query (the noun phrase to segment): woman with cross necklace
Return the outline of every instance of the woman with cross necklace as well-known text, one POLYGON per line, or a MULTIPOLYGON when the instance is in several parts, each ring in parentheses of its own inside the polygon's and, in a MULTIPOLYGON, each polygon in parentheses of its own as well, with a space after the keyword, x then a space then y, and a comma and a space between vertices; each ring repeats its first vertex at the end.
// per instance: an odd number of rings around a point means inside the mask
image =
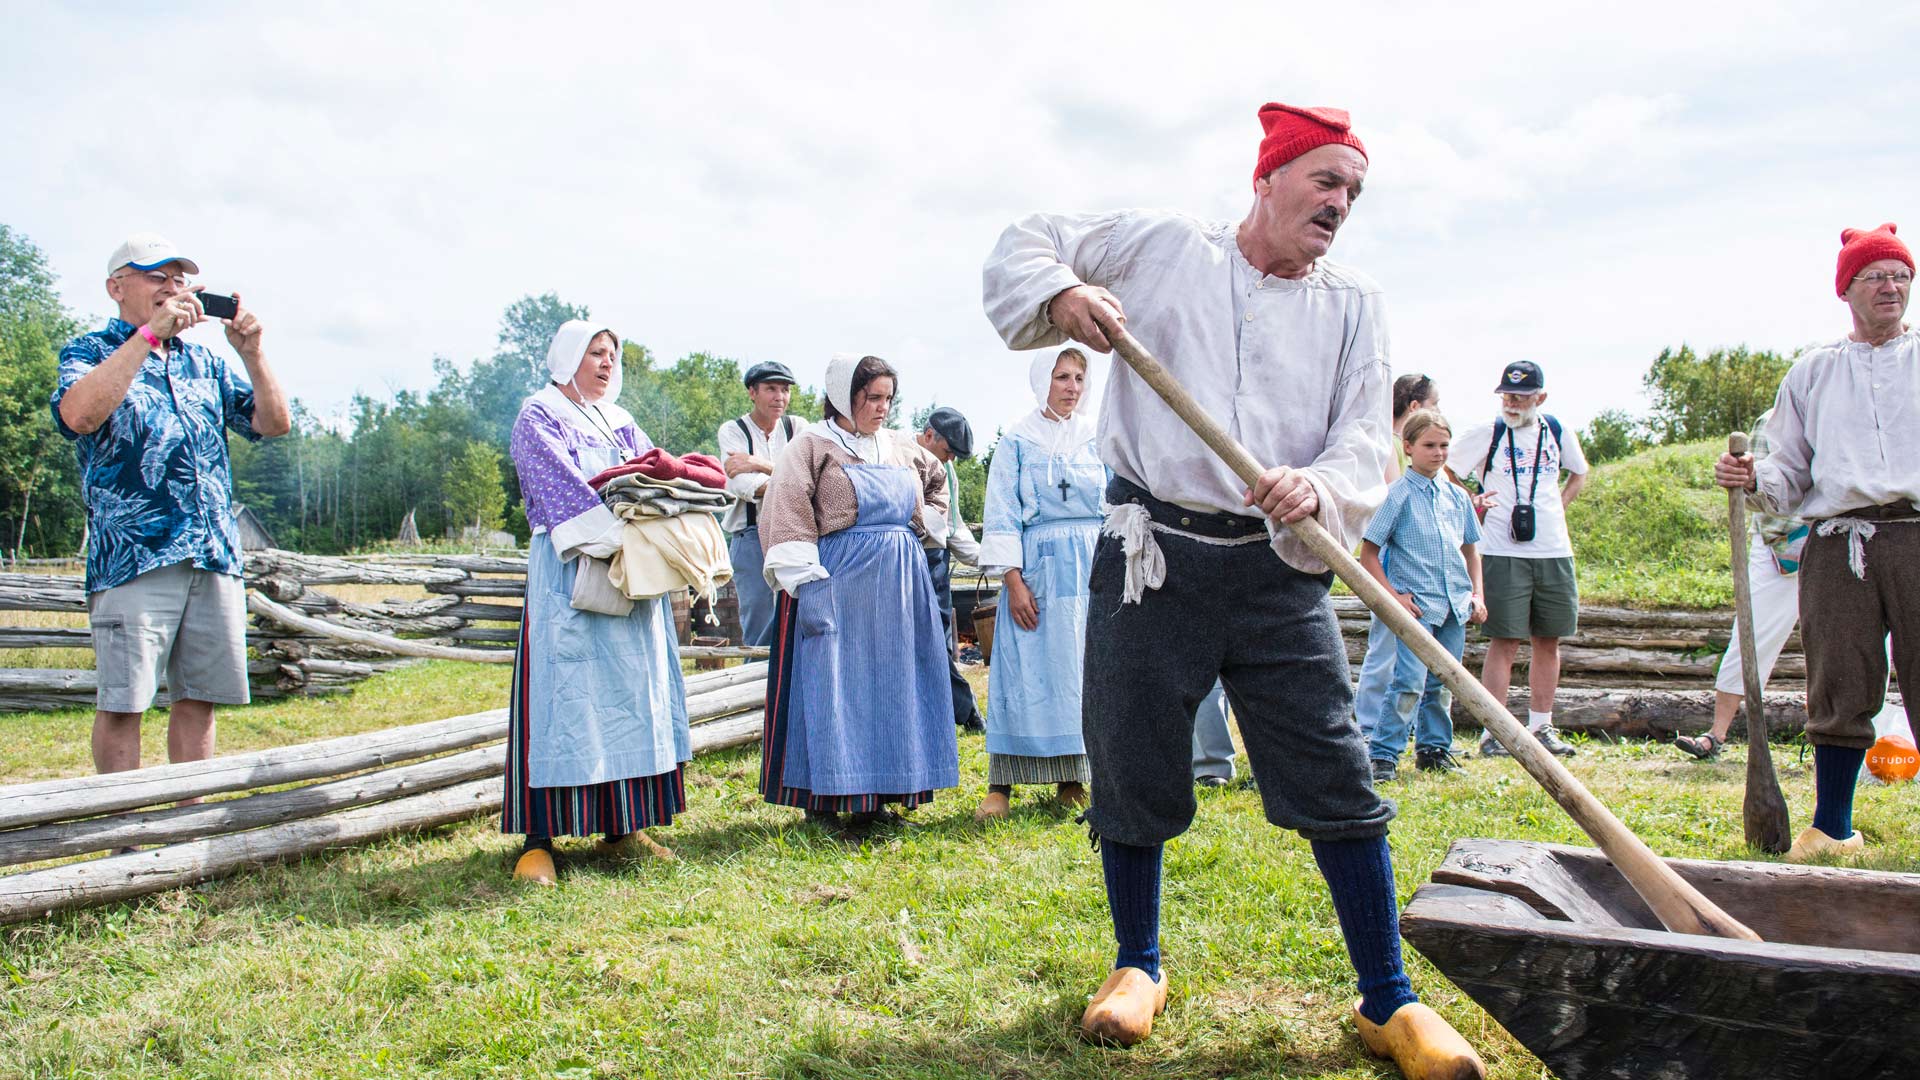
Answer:
POLYGON ((1071 806, 1086 802, 1089 770, 1081 735, 1081 673, 1089 571, 1102 519, 1100 501, 1109 476, 1094 444, 1094 411, 1086 403, 1088 360, 1079 349, 1036 356, 1029 374, 1037 406, 1005 432, 991 459, 979 563, 1002 571, 998 626, 990 675, 986 741, 989 754, 989 790, 975 816, 983 820, 1007 816, 1014 784, 1054 783, 1058 801, 1071 806))

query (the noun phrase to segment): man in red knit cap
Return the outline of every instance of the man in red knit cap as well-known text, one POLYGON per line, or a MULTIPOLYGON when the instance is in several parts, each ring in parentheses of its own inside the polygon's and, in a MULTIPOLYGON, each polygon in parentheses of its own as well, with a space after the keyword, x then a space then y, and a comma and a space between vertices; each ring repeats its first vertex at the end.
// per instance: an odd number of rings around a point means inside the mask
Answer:
POLYGON ((1112 365, 1098 444, 1113 475, 1104 500, 1111 506, 1090 574, 1082 720, 1095 797, 1086 817, 1100 850, 1119 956, 1081 1020, 1088 1037, 1128 1045, 1146 1037, 1168 996, 1158 939, 1162 845, 1189 827, 1197 805, 1188 770, 1195 708, 1219 679, 1233 705, 1269 822, 1306 836, 1328 884, 1362 997, 1353 1011, 1362 1040, 1411 1077, 1483 1077, 1479 1057, 1446 1022, 1416 999, 1403 968, 1387 828, 1395 809, 1372 790, 1365 742, 1352 718, 1348 662, 1328 595, 1329 569, 1279 524, 1312 516, 1350 548, 1384 497, 1392 381, 1381 289, 1366 276, 1324 258, 1362 190, 1369 159, 1342 110, 1269 104, 1258 110, 1264 130, 1252 177, 1252 207, 1241 222, 1202 222, 1178 213, 1137 211, 1028 216, 1006 229, 983 271, 986 313, 1011 348, 1028 350, 1073 340, 1106 352, 1108 329, 1124 324, 1172 370, 1203 407, 1270 468, 1250 491, 1126 365, 1112 365))
MULTIPOLYGON (((1920 686, 1920 412, 1920 336, 1904 322, 1914 275, 1914 259, 1891 222, 1872 230, 1843 230, 1835 289, 1851 310, 1852 331, 1846 338, 1804 353, 1782 382, 1765 434, 1772 452, 1756 465, 1751 455, 1723 455, 1715 467, 1716 482, 1748 493, 1749 504, 1769 514, 1801 517, 1813 526, 1802 556, 1800 611, 1808 679, 1806 733, 1815 750, 1816 807, 1811 825, 1799 834, 1786 857, 1796 863, 1823 854, 1854 855, 1865 845, 1852 823, 1853 790, 1866 752, 1875 740, 1874 716, 1881 708, 1888 672, 1886 638, 1891 633, 1893 660, 1903 687, 1920 686)), ((1908 694, 1909 721, 1915 721, 1915 693, 1908 694)))

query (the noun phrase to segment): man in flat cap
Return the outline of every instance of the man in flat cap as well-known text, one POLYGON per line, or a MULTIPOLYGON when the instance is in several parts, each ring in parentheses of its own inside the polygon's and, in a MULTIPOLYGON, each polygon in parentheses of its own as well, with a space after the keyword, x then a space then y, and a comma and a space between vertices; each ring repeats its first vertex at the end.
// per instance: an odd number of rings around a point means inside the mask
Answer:
POLYGON ((954 560, 977 567, 979 545, 960 512, 958 480, 953 461, 973 456, 973 434, 966 418, 957 410, 947 406, 934 409, 917 438, 919 445, 942 464, 947 480, 948 521, 939 523, 929 520, 924 545, 949 642, 951 682, 956 725, 972 730, 985 730, 974 692, 957 668, 957 641, 951 587, 951 565, 954 560))
POLYGON ((241 546, 234 514, 228 431, 251 441, 286 434, 292 427, 288 402, 264 356, 262 324, 244 304, 219 321, 245 369, 244 376, 210 348, 180 339, 183 332, 210 319, 199 298, 198 266, 162 236, 145 232, 132 236, 110 256, 105 288, 118 310, 103 329, 77 337, 61 351, 57 386, 50 403, 56 428, 75 445, 88 524, 86 584, 99 681, 92 744, 96 770, 106 774, 140 767, 140 718, 154 700, 164 670, 170 699, 168 759, 179 763, 213 756, 216 705, 249 702, 241 546))
POLYGON ((750 411, 721 425, 717 432, 718 451, 728 480, 726 489, 738 498, 720 523, 729 537, 729 552, 743 638, 740 645, 765 647, 772 644, 774 597, 762 574, 763 557, 757 527, 759 500, 779 457, 802 425, 787 413, 795 380, 789 368, 777 362, 760 362, 750 367, 743 378, 752 406, 750 411))
POLYGON ((1125 324, 1256 458, 1273 465, 1250 490, 1125 364, 1113 364, 1097 443, 1114 476, 1105 495, 1110 512, 1091 570, 1082 723, 1094 781, 1088 824, 1099 846, 1119 955, 1081 1020, 1089 1037, 1125 1044, 1146 1038, 1167 997, 1158 936, 1162 845, 1187 829, 1197 806, 1189 766, 1195 708, 1219 679, 1238 719, 1269 822, 1307 837, 1329 889, 1361 995, 1353 1014, 1364 1044, 1412 1077, 1483 1077, 1480 1059, 1445 1020, 1417 1000, 1402 965, 1394 879, 1386 836, 1394 809, 1372 789, 1365 741, 1353 719, 1346 654, 1328 594, 1331 573, 1282 523, 1312 516, 1350 548, 1385 495, 1392 380, 1381 291, 1371 278, 1324 258, 1360 193, 1369 160, 1342 110, 1269 104, 1258 110, 1265 134, 1252 175, 1252 207, 1243 221, 1210 223, 1175 213, 1141 211, 1029 216, 1006 229, 984 267, 985 311, 1010 348, 1025 350, 1073 340, 1106 352, 1109 330, 1125 324))
POLYGON ((1801 518, 1813 526, 1800 560, 1800 611, 1808 680, 1806 734, 1814 749, 1816 801, 1812 823, 1797 836, 1786 858, 1797 863, 1822 855, 1853 856, 1865 846, 1851 819, 1855 786, 1866 752, 1877 739, 1873 719, 1881 709, 1888 675, 1887 636, 1912 722, 1920 686, 1920 414, 1920 334, 1905 322, 1915 270, 1914 258, 1891 222, 1876 229, 1844 229, 1836 271, 1835 292, 1851 308, 1851 334, 1802 354, 1783 380, 1764 433, 1771 452, 1757 464, 1751 455, 1722 455, 1715 468, 1717 484, 1747 493, 1748 502, 1763 513, 1801 518))

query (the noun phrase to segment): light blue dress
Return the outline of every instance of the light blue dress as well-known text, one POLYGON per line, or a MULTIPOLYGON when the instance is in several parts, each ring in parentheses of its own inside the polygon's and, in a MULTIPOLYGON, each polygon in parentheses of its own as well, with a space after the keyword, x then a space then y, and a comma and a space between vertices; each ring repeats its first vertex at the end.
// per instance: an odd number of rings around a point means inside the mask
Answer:
POLYGON ((1000 594, 990 674, 986 745, 990 755, 989 783, 1087 782, 1081 723, 1081 685, 1089 573, 1103 517, 1099 505, 1109 475, 1090 439, 1054 453, 1028 439, 1012 433, 1004 438, 993 455, 986 499, 981 561, 1001 566, 1017 542, 1022 577, 1035 596, 1038 628, 1024 631, 1013 621, 1006 589, 1000 594))
POLYGON ((923 548, 910 523, 918 502, 918 476, 900 466, 854 464, 844 466, 859 505, 855 525, 818 537, 819 558, 830 577, 800 586, 797 599, 780 593, 763 755, 762 792, 769 802, 827 812, 870 812, 891 801, 910 807, 931 799, 933 791, 958 785, 957 743, 949 687, 945 638, 923 548))

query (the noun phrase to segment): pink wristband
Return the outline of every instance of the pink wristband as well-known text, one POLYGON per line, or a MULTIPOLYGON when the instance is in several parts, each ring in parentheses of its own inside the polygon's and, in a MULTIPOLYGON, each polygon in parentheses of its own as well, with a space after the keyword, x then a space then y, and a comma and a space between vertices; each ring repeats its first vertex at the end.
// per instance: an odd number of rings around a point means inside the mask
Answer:
POLYGON ((137 333, 147 341, 153 349, 157 350, 163 348, 163 343, 146 323, 137 328, 137 333))

